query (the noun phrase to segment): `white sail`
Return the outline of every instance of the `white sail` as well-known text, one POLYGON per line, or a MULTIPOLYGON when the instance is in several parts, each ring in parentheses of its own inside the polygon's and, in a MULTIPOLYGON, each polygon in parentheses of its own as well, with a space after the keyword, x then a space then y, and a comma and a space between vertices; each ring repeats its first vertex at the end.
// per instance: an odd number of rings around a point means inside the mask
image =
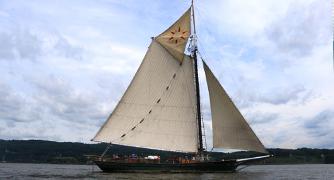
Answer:
POLYGON ((242 115, 233 103, 217 79, 211 71, 204 61, 203 61, 209 93, 212 118, 213 136, 213 147, 217 148, 238 149, 255 151, 260 152, 267 153, 263 145, 255 134, 242 115))
POLYGON ((175 23, 157 37, 156 36, 156 40, 166 48, 175 58, 181 62, 182 62, 184 55, 184 50, 188 40, 190 34, 191 28, 190 19, 191 13, 191 9, 189 8, 175 23))
POLYGON ((196 112, 195 110, 196 104, 194 83, 193 80, 193 61, 187 56, 185 56, 182 65, 163 47, 157 42, 153 40, 143 61, 130 85, 111 115, 94 138, 94 141, 108 142, 116 144, 150 148, 173 151, 190 152, 196 152, 198 140, 197 135, 196 112))

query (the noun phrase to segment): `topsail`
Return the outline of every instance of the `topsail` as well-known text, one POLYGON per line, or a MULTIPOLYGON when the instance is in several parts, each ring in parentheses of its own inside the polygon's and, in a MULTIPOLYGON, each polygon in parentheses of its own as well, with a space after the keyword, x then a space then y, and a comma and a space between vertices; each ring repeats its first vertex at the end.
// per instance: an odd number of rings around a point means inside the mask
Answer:
POLYGON ((190 18, 191 13, 191 9, 190 8, 180 17, 181 18, 177 21, 170 27, 156 38, 157 41, 165 47, 172 56, 181 62, 183 61, 185 47, 187 43, 190 33, 191 29, 190 18))

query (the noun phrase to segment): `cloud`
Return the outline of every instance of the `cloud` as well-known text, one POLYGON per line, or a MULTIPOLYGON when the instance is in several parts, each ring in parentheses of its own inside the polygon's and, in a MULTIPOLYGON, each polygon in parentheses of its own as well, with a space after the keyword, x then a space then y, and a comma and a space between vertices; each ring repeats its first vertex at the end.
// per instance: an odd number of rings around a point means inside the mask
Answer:
POLYGON ((92 104, 95 100, 99 98, 95 94, 91 94, 80 89, 74 89, 69 83, 62 79, 52 75, 50 75, 32 82, 37 88, 37 93, 33 98, 46 108, 43 108, 51 115, 55 116, 63 120, 73 122, 84 123, 96 125, 101 120, 105 119, 108 113, 104 111, 102 107, 104 103, 98 104, 92 104))
MULTIPOLYGON (((0 11, 0 73, 0 137, 8 139, 45 139, 63 141, 80 141, 87 142, 92 138, 125 91, 145 54, 151 37, 158 34, 188 8, 189 2, 179 2, 173 1, 168 4, 156 1, 150 3, 149 7, 144 3, 138 4, 130 0, 121 2, 115 1, 78 2, 74 1, 35 1, 27 3, 20 1, 1 2, 0 11)), ((333 147, 333 126, 332 111, 334 106, 332 66, 332 34, 330 24, 331 11, 329 2, 324 0, 290 0, 286 1, 264 0, 245 1, 237 0, 216 1, 211 3, 197 2, 196 11, 197 28, 200 52, 227 92, 265 145, 271 147, 293 148, 306 146, 311 147, 333 147)), ((204 73, 200 71, 202 106, 209 146, 212 138, 211 115, 204 73)))
POLYGON ((248 122, 252 125, 256 124, 271 123, 279 118, 279 114, 275 113, 256 112, 255 113, 249 114, 247 114, 245 115, 248 120, 249 120, 248 122))
POLYGON ((38 120, 40 116, 39 113, 35 112, 29 114, 31 109, 31 105, 28 98, 23 94, 15 92, 13 90, 11 87, 4 83, 0 83, 0 115, 1 119, 4 119, 7 124, 14 127, 16 122, 29 122, 33 121, 38 120))
POLYGON ((331 35, 330 28, 331 30, 330 17, 327 13, 330 11, 331 3, 328 1, 315 1, 309 4, 295 4, 289 8, 285 15, 281 18, 273 22, 267 29, 266 33, 270 41, 272 41, 281 53, 288 53, 294 56, 306 56, 313 52, 314 47, 324 45, 330 40, 331 35))
POLYGON ((105 100, 97 103, 96 100, 100 98, 93 94, 74 88, 66 81, 52 75, 48 75, 28 84, 35 86, 34 92, 30 96, 17 94, 17 92, 5 84, 1 84, 0 94, 2 98, 0 98, 0 116, 2 120, 0 126, 6 129, 0 132, 1 138, 11 139, 15 138, 22 139, 45 139, 63 141, 76 141, 87 142, 94 134, 96 130, 104 121, 115 103, 105 100), (71 136, 72 133, 77 133, 77 136, 71 136))
MULTIPOLYGON (((205 19, 202 13, 202 18, 210 22, 204 26, 217 27, 221 32, 216 32, 207 28, 200 28, 200 37, 205 37, 205 46, 200 46, 201 53, 232 99, 251 125, 266 147, 284 147, 288 148, 305 147, 332 147, 332 136, 334 128, 330 126, 312 132, 305 126, 305 122, 316 125, 316 121, 309 121, 328 108, 332 110, 334 99, 332 92, 334 88, 333 83, 328 83, 334 81, 332 74, 332 50, 330 19, 331 15, 330 2, 326 1, 288 1, 284 2, 272 1, 250 2, 245 4, 239 1, 224 1, 225 7, 233 9, 222 12, 223 16, 215 17, 216 11, 206 11, 206 15, 212 20, 205 19), (320 134, 328 134, 317 138, 316 132, 320 134), (238 11, 248 11, 239 16, 238 11), (245 10, 256 5, 251 11, 245 10), (253 14, 254 11, 260 11, 253 14), (234 17, 228 19, 225 17, 234 17)), ((206 4, 204 8, 220 9, 220 6, 212 7, 206 4)), ((328 119, 329 123, 333 124, 334 119, 328 119)))
POLYGON ((332 123, 334 120, 334 111, 330 110, 324 110, 316 115, 316 116, 304 122, 304 126, 307 130, 310 133, 316 137, 320 137, 330 135, 330 134, 334 128, 332 124, 332 123))
POLYGON ((245 82, 243 87, 247 86, 250 88, 248 91, 244 91, 244 89, 240 89, 232 96, 236 97, 234 99, 238 105, 242 108, 246 108, 250 106, 255 106, 262 103, 276 105, 282 105, 290 103, 291 104, 300 104, 304 103, 310 99, 314 97, 312 94, 311 90, 308 90, 304 87, 300 85, 280 86, 269 88, 263 90, 259 89, 254 89, 250 87, 254 86, 249 84, 245 82))
POLYGON ((29 60, 34 61, 43 59, 41 57, 47 54, 54 53, 55 55, 73 59, 81 59, 83 53, 82 48, 71 44, 65 38, 58 34, 49 34, 33 32, 33 30, 21 28, 15 26, 11 32, 0 32, 0 42, 1 40, 0 49, 0 60, 8 60, 6 61, 15 60, 29 60))
POLYGON ((18 31, 8 33, 4 32, 0 32, 0 60, 4 60, 27 59, 34 60, 41 54, 41 43, 39 39, 33 34, 26 30, 16 30, 18 31))

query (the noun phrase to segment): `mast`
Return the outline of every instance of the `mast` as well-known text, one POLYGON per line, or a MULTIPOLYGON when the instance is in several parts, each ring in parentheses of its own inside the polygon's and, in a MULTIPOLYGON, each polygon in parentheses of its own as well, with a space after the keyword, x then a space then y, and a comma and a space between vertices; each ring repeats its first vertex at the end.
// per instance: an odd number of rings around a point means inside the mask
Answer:
POLYGON ((196 90, 197 108, 197 115, 198 131, 199 141, 199 145, 198 149, 200 153, 201 152, 204 150, 203 147, 202 132, 201 119, 201 115, 200 98, 200 91, 199 86, 198 73, 197 56, 197 47, 195 47, 195 49, 193 53, 194 65, 195 72, 194 70, 195 76, 195 82, 196 90))
POLYGON ((192 12, 193 31, 192 37, 191 35, 192 56, 194 60, 194 73, 195 79, 196 95, 197 105, 196 103, 197 109, 197 115, 198 133, 198 138, 199 140, 198 151, 200 155, 204 150, 203 147, 202 133, 201 118, 200 96, 199 82, 198 73, 198 69, 197 54, 198 48, 197 50, 197 45, 196 40, 197 42, 196 29, 195 24, 194 5, 193 0, 192 1, 192 6, 191 4, 192 12))

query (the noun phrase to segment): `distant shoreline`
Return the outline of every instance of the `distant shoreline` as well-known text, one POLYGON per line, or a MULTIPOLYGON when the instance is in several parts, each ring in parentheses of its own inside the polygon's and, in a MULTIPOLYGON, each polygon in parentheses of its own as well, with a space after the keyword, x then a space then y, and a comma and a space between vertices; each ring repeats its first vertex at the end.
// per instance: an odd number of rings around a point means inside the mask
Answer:
MULTIPOLYGON (((7 163, 19 163, 42 164, 91 165, 93 163, 87 159, 84 155, 100 155, 108 145, 103 143, 95 144, 89 144, 74 142, 61 142, 38 140, 0 140, 0 164, 3 160, 7 163)), ((334 164, 334 149, 313 149, 309 148, 289 149, 271 148, 266 150, 275 156, 274 157, 258 163, 256 164, 267 165, 290 165, 313 164, 334 164)), ((174 156, 186 156, 187 154, 154 150, 148 149, 114 145, 110 153, 111 154, 127 155, 136 154, 144 156, 145 155, 159 155, 162 159, 174 156)), ((210 156, 216 160, 225 159, 232 159, 246 157, 251 157, 257 154, 254 152, 245 152, 225 153, 209 152, 210 156)))

